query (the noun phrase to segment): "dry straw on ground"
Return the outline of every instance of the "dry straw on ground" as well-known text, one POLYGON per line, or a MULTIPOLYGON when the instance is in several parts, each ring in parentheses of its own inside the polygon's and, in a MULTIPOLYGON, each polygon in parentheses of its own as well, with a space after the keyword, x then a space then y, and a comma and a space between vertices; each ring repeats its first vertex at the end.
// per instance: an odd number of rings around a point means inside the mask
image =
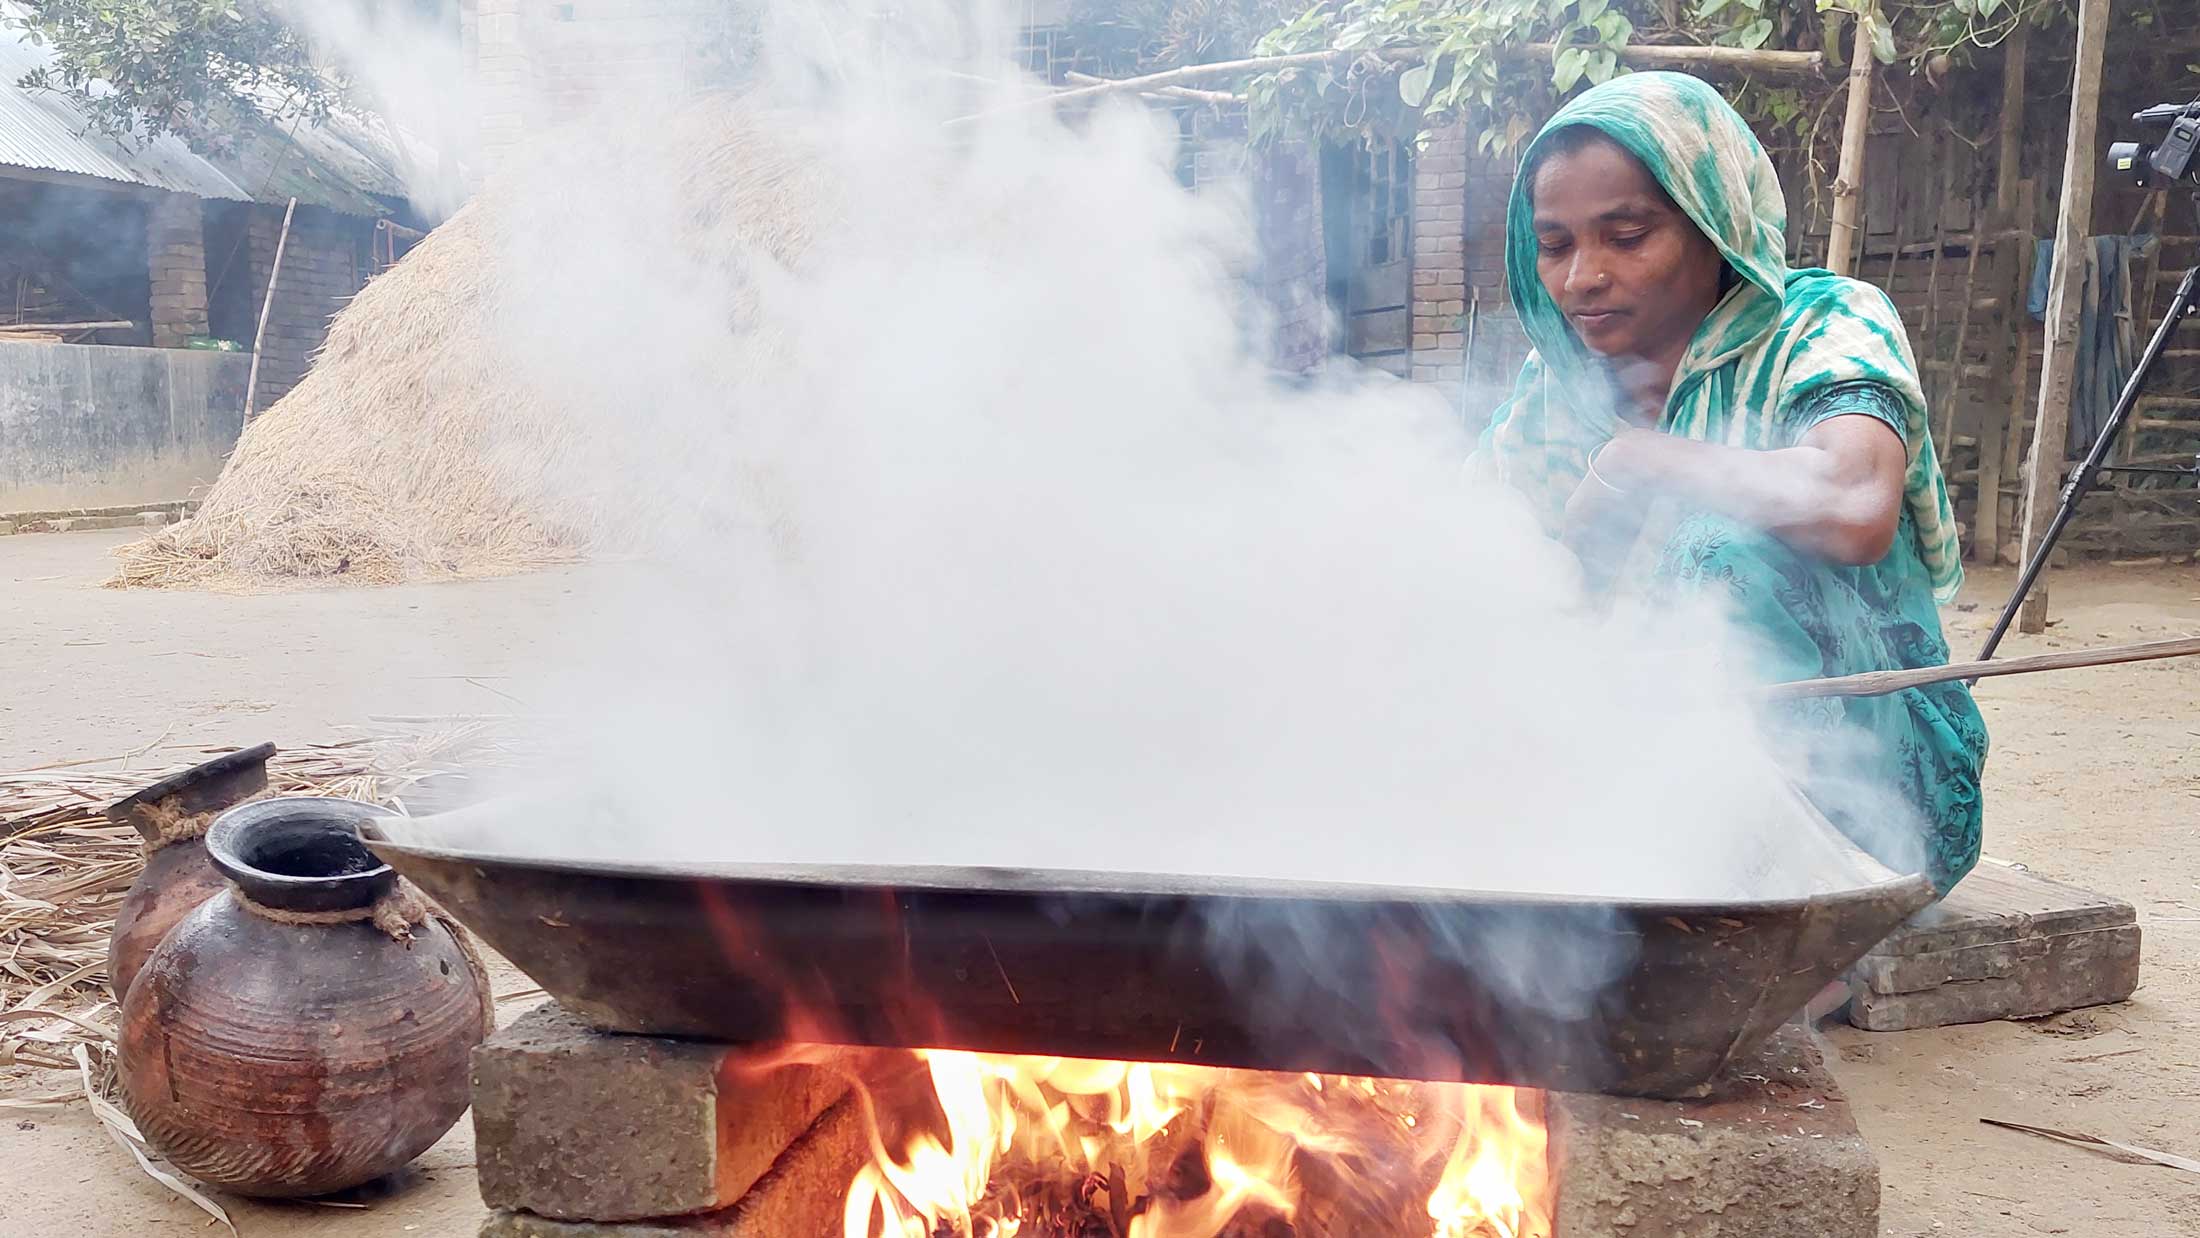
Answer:
POLYGON ((396 266, 375 278, 332 322, 326 345, 301 384, 251 423, 194 517, 122 548, 113 586, 259 588, 312 583, 377 583, 505 573, 571 560, 621 541, 622 489, 597 467, 631 410, 607 406, 608 384, 567 382, 540 363, 545 342, 611 374, 630 362, 621 346, 656 328, 614 266, 576 261, 576 256, 622 240, 674 258, 702 292, 684 300, 682 313, 740 319, 751 268, 794 261, 830 212, 817 159, 806 158, 788 126, 751 115, 732 97, 710 97, 648 120, 561 131, 529 151, 396 266), (561 304, 544 305, 547 279, 561 304), (559 265, 580 273, 555 284, 559 265))
MULTIPOLYGON (((117 769, 115 761, 0 774, 0 1067, 25 1066, 77 1072, 76 1045, 102 1050, 113 1038, 115 1006, 105 987, 108 943, 117 907, 143 863, 137 831, 106 820, 104 807, 157 780, 228 749, 167 750, 117 769)), ((436 729, 378 733, 349 742, 282 750, 270 761, 270 788, 281 794, 338 796, 387 803, 432 777, 515 760, 509 741, 488 724, 474 723, 436 729)))

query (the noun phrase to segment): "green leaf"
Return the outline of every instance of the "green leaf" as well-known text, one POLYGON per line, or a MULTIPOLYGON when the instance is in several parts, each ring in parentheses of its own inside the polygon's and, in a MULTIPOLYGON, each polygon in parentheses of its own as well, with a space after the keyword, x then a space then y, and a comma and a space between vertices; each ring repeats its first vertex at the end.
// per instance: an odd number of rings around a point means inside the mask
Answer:
POLYGON ((1580 0, 1578 8, 1578 20, 1582 23, 1587 24, 1592 23, 1609 8, 1609 0, 1580 0))
POLYGON ((1874 57, 1881 64, 1890 64, 1895 60, 1896 49, 1890 24, 1883 20, 1873 20, 1867 19, 1870 23, 1874 57))
POLYGON ((1424 63, 1409 66, 1398 76, 1398 88, 1400 99, 1407 107, 1420 108, 1427 100, 1434 77, 1434 67, 1424 63))
POLYGON ((1595 23, 1595 30, 1601 42, 1613 45, 1623 45, 1628 42, 1634 30, 1632 21, 1623 14, 1612 10, 1599 17, 1595 23))
POLYGON ((1772 34, 1774 26, 1770 19, 1760 17, 1741 31, 1738 45, 1746 49, 1754 50, 1762 47, 1772 34))
POLYGON ((2004 6, 2004 0, 1977 0, 1977 10, 1979 17, 1990 18, 2004 6))
POLYGON ((1731 0, 1703 0, 1695 14, 1699 18, 1708 18, 1715 15, 1727 7, 1731 0))
POLYGON ((1601 84, 1609 80, 1617 71, 1617 55, 1611 50, 1597 50, 1591 54, 1589 76, 1592 82, 1601 84))
POLYGON ((1561 92, 1569 91, 1580 80, 1588 65, 1588 52, 1583 48, 1577 46, 1560 48, 1556 54, 1552 79, 1554 87, 1561 92))

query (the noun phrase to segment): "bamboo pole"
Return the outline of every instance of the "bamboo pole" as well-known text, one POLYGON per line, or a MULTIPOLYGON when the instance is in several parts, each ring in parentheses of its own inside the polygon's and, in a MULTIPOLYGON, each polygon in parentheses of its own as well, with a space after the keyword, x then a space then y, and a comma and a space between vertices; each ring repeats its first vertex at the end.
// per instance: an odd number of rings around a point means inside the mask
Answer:
MULTIPOLYGON (((1246 103, 1244 96, 1227 92, 1203 90, 1179 86, 1163 86, 1142 93, 1148 97, 1190 102, 1219 107, 1246 103)), ((1076 71, 1064 71, 1063 79, 1077 86, 1105 85, 1111 80, 1076 71)))
POLYGON ((1858 225, 1862 202, 1861 188, 1870 115, 1870 101, 1875 63, 1872 42, 1865 20, 1857 19, 1846 86, 1848 90, 1836 179, 1832 188, 1833 205, 1829 231, 1827 268, 1840 275, 1854 275, 1861 244, 1858 225))
POLYGON ((1865 672, 1845 676, 1778 683, 1761 688, 1760 700, 1776 701, 1832 696, 1845 697, 1882 695, 1911 688, 1950 681, 2128 663, 2200 655, 2200 636, 2145 643, 1949 664, 1942 666, 1865 672))
MULTIPOLYGON (((2112 0, 2081 0, 2071 102, 2043 351, 2043 373, 2027 469, 2021 559, 2029 564, 2053 516, 2067 458, 2066 433, 2075 372, 2086 244, 2093 210, 2102 65, 2112 0)), ((2041 633, 2046 627, 2050 572, 2042 572, 2020 611, 2019 631, 2041 633)))
MULTIPOLYGON (((1946 205, 1952 193, 1952 160, 1942 157, 1942 134, 1938 129, 1933 131, 1932 150, 1941 171, 1931 200, 1934 206, 1933 238, 1929 264, 1925 306, 1918 344, 1920 354, 1937 354, 1939 325, 1938 280, 1947 242, 1945 223, 1946 205)), ((1938 386, 1938 396, 1933 395, 1934 385, 1928 380, 1928 412, 1948 397, 1952 385, 1963 373, 1962 359, 1959 355, 1952 359, 1938 386)), ((1974 236, 1984 230, 1984 222, 1974 214, 1971 227, 1974 236)), ((1889 294, 1893 294, 1891 263, 1889 294)), ((1975 253, 1979 243, 1974 240, 1971 247, 1975 253)))
MULTIPOLYGON (((1956 403, 1963 385, 1961 380, 1974 306, 1978 260, 1981 246, 1973 244, 1967 257, 1961 307, 1954 339, 1949 371, 1942 389, 1944 410, 1936 418, 1936 448, 1946 460, 1953 447, 1956 403)), ((1980 212, 1981 206, 1974 197, 1972 204, 1974 218, 1980 212)))
POLYGON ((253 357, 249 372, 244 414, 248 421, 257 415, 256 400, 257 379, 260 369, 265 334, 297 199, 292 197, 287 205, 277 245, 272 259, 267 288, 254 338, 253 357))
POLYGON ((2005 42, 1993 224, 2010 239, 1997 247, 1993 286, 2003 295, 2006 307, 2000 318, 2006 339, 2002 354, 2009 363, 2002 368, 2009 386, 2004 399, 1991 404, 1981 422, 1978 489, 1972 524, 1972 545, 1975 558, 1990 565, 1999 559, 2004 444, 2017 437, 2022 398, 2027 384, 2022 290, 2033 221, 2024 214, 2031 199, 2024 189, 2021 162, 2029 22, 2021 22, 2005 42))
MULTIPOLYGON (((1369 55, 1394 63, 1418 63, 1425 55, 1421 49, 1396 48, 1373 51, 1324 50, 1184 66, 1131 78, 1117 79, 1034 97, 1024 105, 1072 103, 1124 92, 1151 93, 1168 88, 1290 68, 1307 67, 1369 55)), ((1812 76, 1823 71, 1822 53, 1707 46, 1631 45, 1617 50, 1619 63, 1638 69, 1725 70, 1784 76, 1812 76)), ((1507 46, 1499 53, 1510 60, 1549 60, 1557 50, 1552 44, 1530 43, 1507 46)))

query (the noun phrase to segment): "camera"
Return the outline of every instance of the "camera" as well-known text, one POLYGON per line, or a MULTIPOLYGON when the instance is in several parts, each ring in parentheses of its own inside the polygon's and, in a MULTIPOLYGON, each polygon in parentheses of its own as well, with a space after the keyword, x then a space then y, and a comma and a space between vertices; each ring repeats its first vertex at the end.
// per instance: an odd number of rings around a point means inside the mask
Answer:
POLYGON ((2134 114, 2133 122, 2153 128, 2168 128, 2168 135, 2158 143, 2120 142, 2110 145, 2108 155, 2110 167, 2116 172, 2131 175, 2134 184, 2142 187, 2174 183, 2188 178, 2200 183, 2200 173, 2194 169, 2196 151, 2200 153, 2200 101, 2186 104, 2159 104, 2134 114))

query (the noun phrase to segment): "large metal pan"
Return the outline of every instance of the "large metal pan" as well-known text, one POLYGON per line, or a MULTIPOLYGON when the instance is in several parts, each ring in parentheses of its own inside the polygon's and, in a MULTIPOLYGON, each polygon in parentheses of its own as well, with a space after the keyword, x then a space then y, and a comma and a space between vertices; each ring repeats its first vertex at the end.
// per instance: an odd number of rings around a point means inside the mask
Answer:
POLYGON ((370 836, 370 846, 580 1018, 601 1030, 758 1043, 791 1039, 1442 1079, 1658 1096, 1696 1093, 1932 897, 1924 877, 1897 876, 1810 898, 1701 904, 1053 870, 635 865, 522 858, 397 842, 370 836))

